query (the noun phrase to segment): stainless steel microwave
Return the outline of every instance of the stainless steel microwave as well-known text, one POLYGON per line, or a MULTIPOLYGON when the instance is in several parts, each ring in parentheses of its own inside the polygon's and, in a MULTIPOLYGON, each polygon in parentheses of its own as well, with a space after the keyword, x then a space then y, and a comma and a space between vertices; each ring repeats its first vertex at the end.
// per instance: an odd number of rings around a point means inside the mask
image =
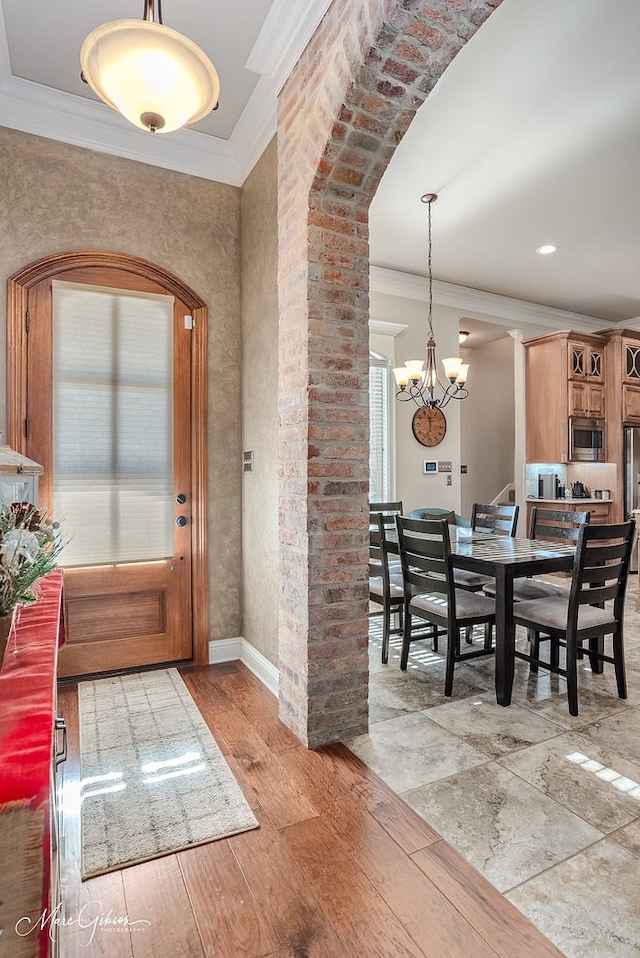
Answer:
POLYGON ((604 420, 571 417, 570 422, 570 440, 569 455, 570 461, 587 462, 598 462, 605 461, 605 429, 604 420))

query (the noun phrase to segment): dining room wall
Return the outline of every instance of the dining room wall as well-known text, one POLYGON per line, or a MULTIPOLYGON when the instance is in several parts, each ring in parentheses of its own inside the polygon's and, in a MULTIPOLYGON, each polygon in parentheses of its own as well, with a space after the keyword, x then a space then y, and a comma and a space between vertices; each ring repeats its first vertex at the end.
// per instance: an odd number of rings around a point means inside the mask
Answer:
POLYGON ((241 225, 242 233, 242 422, 243 450, 253 453, 253 469, 242 473, 243 637, 275 666, 278 661, 279 569, 278 562, 278 429, 277 380, 278 376, 277 203, 277 152, 275 138, 265 151, 242 187, 241 225))
MULTIPOLYGON (((395 488, 397 499, 402 501, 405 512, 428 506, 460 511, 460 489, 459 476, 460 448, 459 403, 453 401, 445 410, 447 429, 443 441, 436 447, 423 447, 414 437, 412 431, 412 416, 417 408, 412 401, 404 402, 394 400, 392 410, 395 420, 395 488), (447 486, 447 474, 428 475, 422 471, 425 459, 452 462, 451 485, 447 486)), ((403 365, 406 360, 425 357, 425 303, 413 299, 372 290, 370 296, 370 310, 372 318, 380 322, 398 323, 407 327, 394 337, 395 365, 403 365)), ((433 325, 438 348, 438 357, 458 355, 458 328, 459 312, 450 307, 433 304, 433 325)))
MULTIPOLYGON (((211 638, 220 640, 241 634, 241 525, 240 200, 240 189, 0 127, 0 284, 5 290, 8 277, 31 262, 58 251, 78 249, 105 249, 126 252, 159 264, 185 281, 207 303, 209 323, 208 385, 208 504, 210 539, 209 559, 211 638)), ((0 430, 6 427, 6 367, 0 362, 0 430)), ((6 295, 0 296, 0 355, 6 358, 6 295)))
POLYGON ((513 483, 515 476, 514 454, 515 433, 514 340, 507 333, 503 338, 488 342, 470 351, 469 359, 471 366, 470 384, 471 396, 461 407, 461 453, 468 472, 460 476, 461 492, 461 513, 470 517, 473 502, 490 503, 508 483, 513 483))

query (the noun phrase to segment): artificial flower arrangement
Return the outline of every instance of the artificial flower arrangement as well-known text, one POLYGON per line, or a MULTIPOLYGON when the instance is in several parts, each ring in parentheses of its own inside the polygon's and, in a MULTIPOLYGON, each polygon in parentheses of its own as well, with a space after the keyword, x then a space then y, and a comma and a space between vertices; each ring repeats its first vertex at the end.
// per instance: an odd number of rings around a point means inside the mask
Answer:
POLYGON ((16 607, 34 602, 37 596, 34 586, 40 578, 57 567, 57 559, 63 546, 59 531, 59 524, 48 517, 46 513, 27 501, 0 505, 0 617, 11 617, 16 607))

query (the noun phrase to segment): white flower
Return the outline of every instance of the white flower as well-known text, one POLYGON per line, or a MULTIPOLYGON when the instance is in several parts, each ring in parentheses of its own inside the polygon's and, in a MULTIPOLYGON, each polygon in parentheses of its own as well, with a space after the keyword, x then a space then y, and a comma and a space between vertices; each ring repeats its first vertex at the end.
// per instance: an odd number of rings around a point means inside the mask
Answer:
POLYGON ((6 566, 11 566, 17 560, 23 559, 29 563, 33 563, 37 556, 40 547, 36 535, 32 532, 22 529, 14 529, 5 533, 0 544, 0 561, 6 566))

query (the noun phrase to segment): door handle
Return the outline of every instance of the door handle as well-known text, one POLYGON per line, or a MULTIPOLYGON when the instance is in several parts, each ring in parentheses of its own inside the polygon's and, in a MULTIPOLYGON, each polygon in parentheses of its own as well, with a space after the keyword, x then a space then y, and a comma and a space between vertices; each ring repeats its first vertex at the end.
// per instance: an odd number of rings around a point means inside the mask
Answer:
POLYGON ((181 515, 177 517, 175 521, 177 526, 182 528, 183 527, 187 525, 187 518, 181 515))
POLYGON ((181 505, 185 503, 187 498, 186 494, 182 493, 178 493, 176 497, 176 502, 181 505))
POLYGON ((56 716, 54 725, 55 733, 55 763, 56 767, 65 761, 67 757, 67 728, 64 718, 56 716), (57 732, 62 731, 62 746, 59 750, 58 748, 57 732))

